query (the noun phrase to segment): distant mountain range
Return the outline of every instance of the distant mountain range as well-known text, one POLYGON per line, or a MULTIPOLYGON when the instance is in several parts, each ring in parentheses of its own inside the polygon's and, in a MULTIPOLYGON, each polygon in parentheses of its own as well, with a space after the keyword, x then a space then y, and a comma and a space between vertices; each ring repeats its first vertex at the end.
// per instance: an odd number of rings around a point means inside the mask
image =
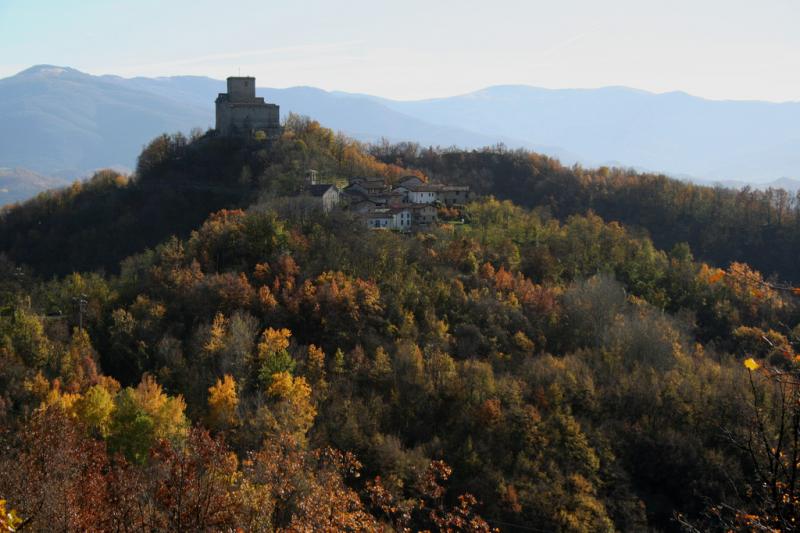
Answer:
MULTIPOLYGON (((800 176, 800 103, 772 103, 753 101, 712 101, 680 93, 655 94, 621 87, 557 90, 520 86, 496 86, 465 95, 421 101, 395 101, 368 95, 324 91, 316 88, 259 89, 258 94, 280 105, 283 116, 291 111, 307 115, 336 130, 364 141, 412 141, 427 145, 469 148, 503 143, 509 147, 523 147, 553 156, 568 164, 627 166, 727 183, 730 179, 756 183, 800 176)), ((71 68, 40 65, 0 81, 0 164, 9 177, 0 176, 0 204, 26 197, 38 189, 81 177, 100 167, 132 168, 143 145, 160 133, 213 127, 213 99, 225 89, 225 82, 204 77, 132 78, 90 75, 71 68)))

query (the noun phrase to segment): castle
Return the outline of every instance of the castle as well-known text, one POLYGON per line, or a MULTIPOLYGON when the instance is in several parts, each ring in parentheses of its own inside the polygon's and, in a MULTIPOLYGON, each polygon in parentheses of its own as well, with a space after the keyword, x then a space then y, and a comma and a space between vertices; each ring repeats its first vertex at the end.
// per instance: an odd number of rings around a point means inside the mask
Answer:
MULTIPOLYGON (((326 214, 338 207, 343 207, 360 217, 369 229, 409 232, 420 230, 438 223, 440 210, 453 220, 452 210, 456 209, 456 216, 460 216, 460 210, 472 197, 469 187, 426 182, 415 176, 407 176, 398 183, 391 184, 383 177, 363 178, 351 177, 347 187, 340 191, 335 183, 318 183, 318 171, 308 168, 305 183, 290 195, 285 197, 286 205, 296 210, 320 210, 326 214)), ((227 77, 227 93, 220 93, 216 100, 216 134, 226 137, 261 137, 267 140, 276 140, 281 134, 278 105, 265 102, 263 98, 256 97, 255 77, 227 77)), ((462 215, 460 222, 465 223, 462 215)))
POLYGON ((280 135, 279 105, 266 103, 262 97, 255 97, 255 77, 227 77, 227 93, 220 93, 215 101, 216 107, 216 131, 223 136, 251 136, 263 131, 267 139, 277 139, 280 135))

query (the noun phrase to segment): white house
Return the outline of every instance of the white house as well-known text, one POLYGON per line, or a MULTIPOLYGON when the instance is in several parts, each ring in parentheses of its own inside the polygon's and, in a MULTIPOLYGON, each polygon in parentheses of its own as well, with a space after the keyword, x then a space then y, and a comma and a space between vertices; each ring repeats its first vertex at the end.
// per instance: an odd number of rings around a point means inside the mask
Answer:
POLYGON ((398 207, 390 209, 393 217, 392 225, 393 223, 393 228, 402 231, 409 231, 412 224, 412 210, 406 207, 398 207))
POLYGON ((437 199, 438 192, 441 190, 441 186, 436 185, 422 184, 424 185, 412 186, 407 187, 408 191, 407 196, 409 202, 417 204, 427 204, 435 202, 437 199))
POLYGON ((372 229, 382 229, 404 231, 410 231, 413 221, 413 214, 410 206, 399 206, 395 207, 377 207, 369 211, 366 215, 367 226, 372 229))

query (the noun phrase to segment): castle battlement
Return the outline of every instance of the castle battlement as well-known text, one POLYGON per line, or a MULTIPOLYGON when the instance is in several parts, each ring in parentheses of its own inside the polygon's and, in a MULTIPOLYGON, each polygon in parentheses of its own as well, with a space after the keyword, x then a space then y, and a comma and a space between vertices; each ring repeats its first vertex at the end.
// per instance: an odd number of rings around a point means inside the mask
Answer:
POLYGON ((256 86, 254 77, 228 77, 227 82, 227 92, 219 94, 215 102, 216 106, 216 129, 219 134, 225 136, 250 136, 261 130, 270 139, 276 139, 280 134, 279 105, 266 103, 262 97, 256 97, 256 86))

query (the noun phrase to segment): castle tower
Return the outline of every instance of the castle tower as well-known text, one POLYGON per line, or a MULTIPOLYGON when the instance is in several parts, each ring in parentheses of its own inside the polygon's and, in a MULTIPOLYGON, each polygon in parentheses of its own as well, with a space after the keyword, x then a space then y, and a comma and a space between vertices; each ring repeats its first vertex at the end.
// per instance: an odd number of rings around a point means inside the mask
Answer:
POLYGON ((228 77, 227 82, 227 93, 220 93, 216 100, 216 131, 223 136, 236 136, 249 137, 259 132, 263 132, 267 138, 273 140, 280 136, 279 106, 265 102, 263 98, 256 96, 255 77, 228 77))
POLYGON ((256 99, 255 88, 255 77, 229 77, 227 80, 227 94, 230 102, 251 102, 256 99))

